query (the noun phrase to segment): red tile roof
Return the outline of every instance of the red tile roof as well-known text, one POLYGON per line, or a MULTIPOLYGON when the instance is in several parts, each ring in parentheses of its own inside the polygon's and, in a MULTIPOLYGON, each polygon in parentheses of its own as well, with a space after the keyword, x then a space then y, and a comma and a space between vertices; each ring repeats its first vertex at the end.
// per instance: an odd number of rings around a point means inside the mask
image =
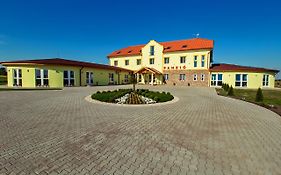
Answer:
MULTIPOLYGON (((183 40, 164 42, 159 42, 164 48, 164 53, 170 52, 181 51, 190 50, 209 49, 213 49, 214 45, 214 41, 212 40, 205 39, 199 38, 195 38, 193 39, 183 40)), ((140 55, 141 53, 141 49, 146 45, 137 45, 135 46, 131 46, 115 51, 108 55, 108 58, 114 57, 125 56, 140 55)))
POLYGON ((277 73, 280 71, 278 70, 269 69, 263 68, 251 67, 247 66, 243 66, 232 64, 212 64, 212 67, 210 69, 211 72, 232 72, 236 71, 247 72, 273 72, 277 73))
POLYGON ((70 60, 59 58, 53 58, 49 59, 45 59, 29 60, 20 60, 12 61, 0 62, 0 64, 5 65, 24 64, 36 64, 51 65, 64 66, 87 67, 100 69, 117 70, 129 71, 132 72, 131 70, 125 69, 123 68, 106 65, 93 63, 87 62, 78 61, 70 60))

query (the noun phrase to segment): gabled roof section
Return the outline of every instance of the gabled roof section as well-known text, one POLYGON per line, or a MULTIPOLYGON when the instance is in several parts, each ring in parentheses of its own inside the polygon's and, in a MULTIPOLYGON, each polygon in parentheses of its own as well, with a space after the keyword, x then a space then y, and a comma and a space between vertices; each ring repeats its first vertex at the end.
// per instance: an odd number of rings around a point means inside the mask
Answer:
POLYGON ((153 68, 147 67, 142 67, 142 68, 134 72, 134 73, 138 73, 149 72, 156 74, 161 74, 159 75, 163 74, 159 71, 153 68))
POLYGON ((133 72, 131 70, 125 69, 123 68, 106 65, 94 63, 86 62, 71 60, 64 59, 60 58, 52 58, 50 59, 45 59, 27 60, 20 60, 12 61, 0 62, 0 64, 5 65, 3 66, 14 65, 34 64, 45 65, 49 65, 64 66, 85 67, 101 69, 116 70, 120 70, 133 72))
MULTIPOLYGON (((205 39, 199 38, 193 38, 195 39, 181 40, 165 42, 160 42, 158 43, 164 47, 164 53, 171 52, 179 51, 194 50, 209 49, 213 49, 214 45, 214 41, 212 40, 205 39)), ((140 55, 141 53, 141 49, 146 45, 138 45, 134 46, 131 46, 115 51, 108 55, 108 58, 114 57, 127 56, 136 55, 140 55)))
POLYGON ((247 66, 243 66, 232 64, 227 64, 221 63, 223 64, 218 63, 220 64, 212 64, 212 67, 210 69, 211 72, 234 72, 238 71, 245 72, 272 72, 277 73, 280 71, 278 70, 270 69, 254 67, 247 66))

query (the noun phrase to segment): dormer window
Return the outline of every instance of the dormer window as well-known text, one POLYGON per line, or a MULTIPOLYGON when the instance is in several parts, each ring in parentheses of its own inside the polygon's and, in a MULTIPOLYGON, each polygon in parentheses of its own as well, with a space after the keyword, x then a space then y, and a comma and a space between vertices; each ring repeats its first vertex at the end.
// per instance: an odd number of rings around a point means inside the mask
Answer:
POLYGON ((187 48, 187 45, 183 45, 182 48, 187 48))
POLYGON ((130 53, 133 51, 131 50, 129 51, 127 52, 130 53))
POLYGON ((172 49, 170 48, 172 47, 168 47, 164 48, 164 50, 172 49))
POLYGON ((120 54, 122 52, 120 51, 119 51, 115 54, 120 54))

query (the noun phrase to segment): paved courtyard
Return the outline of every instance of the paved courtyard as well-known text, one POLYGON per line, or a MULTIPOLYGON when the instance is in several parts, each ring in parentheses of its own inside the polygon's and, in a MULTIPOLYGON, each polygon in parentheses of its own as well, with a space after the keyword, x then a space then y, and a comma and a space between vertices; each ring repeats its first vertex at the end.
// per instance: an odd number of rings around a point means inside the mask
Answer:
POLYGON ((180 99, 177 103, 160 106, 148 107, 131 107, 109 106, 101 104, 94 104, 83 99, 97 90, 118 88, 118 86, 105 87, 91 87, 67 88, 62 91, 46 91, 0 92, 0 174, 129 174, 226 174, 255 174, 281 174, 281 117, 270 111, 252 104, 228 98, 217 96, 213 88, 195 88, 162 86, 152 87, 153 89, 169 91, 180 99))

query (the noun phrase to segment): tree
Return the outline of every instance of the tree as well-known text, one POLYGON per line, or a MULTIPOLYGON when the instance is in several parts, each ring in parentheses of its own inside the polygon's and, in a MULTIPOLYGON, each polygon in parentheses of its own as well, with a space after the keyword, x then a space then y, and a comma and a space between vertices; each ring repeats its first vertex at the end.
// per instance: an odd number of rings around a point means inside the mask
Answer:
POLYGON ((232 86, 231 85, 228 91, 228 94, 226 95, 230 96, 234 96, 234 91, 232 86))
POLYGON ((135 91, 135 87, 137 83, 137 79, 135 74, 132 74, 131 77, 130 81, 133 85, 133 91, 135 91))
POLYGON ((6 69, 5 68, 0 66, 0 75, 7 75, 6 69))
POLYGON ((261 89, 262 88, 258 88, 256 95, 256 97, 255 101, 258 102, 262 102, 263 100, 263 93, 261 89))

